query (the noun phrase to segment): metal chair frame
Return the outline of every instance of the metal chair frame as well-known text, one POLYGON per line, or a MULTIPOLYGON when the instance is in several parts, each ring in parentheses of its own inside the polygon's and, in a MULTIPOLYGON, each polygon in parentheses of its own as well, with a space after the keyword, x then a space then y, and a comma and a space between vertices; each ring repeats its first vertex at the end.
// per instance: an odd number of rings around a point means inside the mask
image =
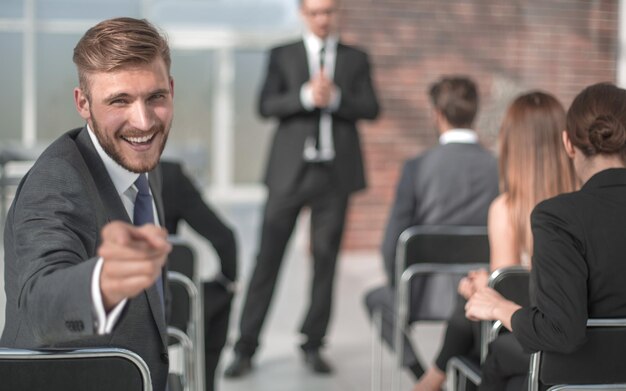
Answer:
MULTIPOLYGON (((552 385, 547 391, 589 390, 626 390, 626 382, 622 383, 600 384, 566 384, 552 385)), ((532 353, 531 357, 529 370, 528 389, 530 391, 539 391, 540 387, 540 372, 543 356, 542 351, 532 353)), ((587 324, 587 329, 594 328, 612 328, 619 327, 626 328, 626 318, 621 318, 619 319, 588 319, 587 324)), ((626 373, 623 377, 626 378, 626 373)))
POLYGON ((201 320, 200 297, 197 288, 191 279, 180 273, 172 271, 168 271, 168 280, 170 284, 179 284, 184 287, 188 295, 190 308, 187 332, 171 326, 167 328, 168 335, 176 340, 180 343, 183 350, 184 358, 184 379, 183 386, 186 391, 197 390, 200 383, 202 374, 201 367, 198 366, 198 355, 202 349, 198 342, 198 334, 201 333, 201 320))
MULTIPOLYGON (((463 357, 453 357, 448 363, 446 370, 449 383, 449 389, 452 391, 464 391, 467 380, 478 386, 481 384, 481 373, 465 362, 463 357)), ((501 291, 501 284, 506 284, 507 278, 522 276, 529 277, 529 271, 527 267, 517 265, 498 269, 491 273, 487 285, 497 291, 501 291)), ((489 344, 498 336, 503 326, 500 321, 481 321, 481 328, 480 353, 480 364, 482 364, 487 356, 489 344)), ((507 298, 517 302, 525 302, 529 292, 516 292, 519 296, 507 298)))
MULTIPOLYGON (((185 385, 186 389, 195 390, 199 390, 204 389, 205 378, 204 373, 204 323, 202 295, 202 285, 196 279, 196 275, 188 275, 172 270, 168 271, 168 280, 173 283, 182 285, 185 289, 189 298, 189 321, 187 326, 187 330, 179 330, 179 333, 175 331, 170 336, 180 342, 185 356, 185 367, 190 369, 191 376, 185 385), (187 345, 180 333, 185 334, 188 338, 186 339, 192 343, 191 356, 185 346, 187 345)), ((171 235, 167 238, 173 246, 180 246, 189 249, 193 256, 193 269, 192 274, 195 274, 198 257, 193 246, 186 240, 177 235, 171 235)))
POLYGON ((396 292, 395 311, 396 319, 393 333, 396 363, 392 366, 391 379, 391 390, 398 391, 401 387, 401 372, 403 364, 403 334, 408 336, 407 329, 409 314, 411 281, 415 276, 441 274, 462 276, 472 270, 485 267, 488 256, 487 228, 483 226, 415 226, 406 229, 400 236, 397 244, 396 257, 396 292), (461 263, 441 260, 441 263, 434 263, 428 259, 408 259, 407 248, 411 240, 421 237, 458 236, 475 236, 484 237, 484 241, 487 259, 475 259, 470 255, 461 263))
MULTIPOLYGON (((137 354, 129 350, 118 348, 94 348, 39 350, 4 348, 0 348, 0 366, 2 360, 10 359, 11 360, 22 360, 26 361, 35 360, 75 360, 77 361, 89 358, 122 358, 133 365, 139 372, 143 384, 142 391, 152 391, 152 386, 150 372, 148 367, 144 360, 137 354)), ((84 388, 89 390, 89 384, 85 384, 84 388)))

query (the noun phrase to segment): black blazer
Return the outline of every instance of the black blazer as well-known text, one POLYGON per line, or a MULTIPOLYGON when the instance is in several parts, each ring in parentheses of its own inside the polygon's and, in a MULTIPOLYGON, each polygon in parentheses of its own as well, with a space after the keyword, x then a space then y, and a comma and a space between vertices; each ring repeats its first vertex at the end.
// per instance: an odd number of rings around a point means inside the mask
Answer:
MULTIPOLYGON (((0 346, 20 348, 59 347, 119 347, 128 349, 140 355, 149 366, 154 390, 164 390, 168 369, 167 336, 165 319, 156 287, 152 287, 128 301, 112 332, 105 335, 96 335, 91 292, 91 277, 98 257, 97 250, 101 242, 100 231, 105 224, 113 220, 131 221, 102 161, 94 148, 86 128, 79 128, 68 132, 51 144, 42 154, 20 184, 8 214, 5 232, 5 289, 7 297, 5 326, 0 342, 0 346)), ((163 214, 160 175, 154 171, 148 176, 161 223, 163 214)))
MULTIPOLYGON (((319 125, 320 110, 307 111, 300 102, 300 88, 310 79, 306 49, 302 40, 283 46, 273 48, 270 53, 267 74, 259 99, 259 111, 261 116, 278 118, 279 123, 272 145, 266 172, 265 181, 271 193, 287 193, 293 188, 305 163, 303 159, 304 142, 307 137, 316 133, 319 125)), ((337 49, 334 83, 341 89, 341 102, 338 109, 332 114, 333 136, 336 155, 332 166, 333 174, 336 186, 347 194, 365 188, 365 179, 359 137, 355 122, 360 119, 373 119, 377 117, 379 108, 370 75, 370 66, 366 53, 355 48, 339 43, 337 49)))
POLYGON ((188 176, 184 173, 180 164, 168 161, 161 161, 161 170, 163 178, 163 201, 165 216, 165 226, 170 234, 175 234, 178 229, 178 223, 182 220, 186 221, 190 227, 209 241, 220 258, 222 274, 232 281, 236 281, 237 269, 236 261, 237 255, 235 237, 232 230, 226 225, 204 201, 201 195, 188 176))
POLYGON ((608 169, 596 174, 586 182, 580 191, 561 195, 543 202, 536 207, 531 216, 531 221, 534 240, 533 266, 531 274, 531 301, 535 305, 516 311, 512 319, 513 333, 527 352, 541 350, 566 353, 576 350, 585 340, 587 318, 626 318, 626 284, 623 279, 626 274, 626 169, 608 169))

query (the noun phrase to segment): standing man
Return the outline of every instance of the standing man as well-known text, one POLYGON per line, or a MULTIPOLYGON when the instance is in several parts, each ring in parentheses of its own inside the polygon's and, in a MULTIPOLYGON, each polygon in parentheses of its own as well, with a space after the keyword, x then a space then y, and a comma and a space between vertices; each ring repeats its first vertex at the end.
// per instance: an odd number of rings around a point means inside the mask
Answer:
MULTIPOLYGON (((444 77, 432 85, 429 92, 435 125, 439 138, 439 145, 406 162, 397 187, 396 196, 388 221, 382 246, 383 260, 389 283, 368 292, 365 301, 370 314, 377 310, 382 310, 383 322, 382 336, 391 346, 395 303, 395 265, 397 241, 404 230, 415 225, 463 225, 486 226, 489 206, 498 194, 498 172, 496 158, 478 143, 478 138, 473 126, 479 104, 477 87, 470 78, 462 76, 444 77)), ((423 370, 410 343, 405 338, 404 363, 418 379, 423 374, 423 370)))
POLYGON ((270 53, 268 71, 260 96, 259 109, 262 116, 278 118, 279 124, 273 142, 265 179, 269 192, 264 214, 259 252, 255 269, 251 278, 240 321, 240 337, 235 346, 235 359, 225 372, 226 377, 239 377, 251 371, 251 359, 257 348, 260 332, 272 297, 277 276, 288 240, 292 232, 299 212, 305 205, 311 209, 311 245, 313 256, 313 277, 310 304, 300 331, 305 338, 302 348, 306 364, 316 373, 331 373, 331 366, 320 356, 331 312, 333 285, 337 255, 341 241, 349 195, 366 187, 356 121, 360 119, 375 119, 379 110, 371 79, 368 57, 364 52, 341 43, 337 34, 338 16, 338 0, 301 0, 300 13, 307 27, 302 40, 275 48, 270 53))
POLYGON ((7 296, 6 323, 0 342, 2 346, 19 348, 60 347, 119 347, 131 350, 140 355, 149 367, 154 390, 165 390, 168 368, 167 337, 164 304, 164 264, 171 248, 164 229, 160 179, 155 169, 167 139, 173 116, 173 81, 170 75, 170 56, 168 44, 162 35, 147 21, 128 18, 105 20, 89 29, 75 47, 73 59, 78 69, 79 87, 74 90, 75 106, 87 125, 64 133, 45 150, 21 183, 8 214, 5 232, 5 288, 7 296))

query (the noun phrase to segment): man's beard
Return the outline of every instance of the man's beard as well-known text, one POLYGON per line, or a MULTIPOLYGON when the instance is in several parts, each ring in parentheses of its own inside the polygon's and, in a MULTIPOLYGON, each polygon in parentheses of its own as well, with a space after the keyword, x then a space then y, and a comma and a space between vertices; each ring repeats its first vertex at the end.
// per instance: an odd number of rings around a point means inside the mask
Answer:
MULTIPOLYGON (((161 122, 152 127, 149 131, 141 131, 142 134, 147 133, 155 134, 153 137, 163 133, 163 139, 160 147, 158 156, 153 162, 145 160, 141 166, 132 166, 130 162, 125 157, 120 149, 116 145, 113 140, 119 136, 119 134, 107 135, 103 134, 92 112, 90 110, 93 131, 98 141, 105 152, 109 156, 118 164, 130 172, 139 173, 143 173, 151 171, 155 168, 164 149, 167 141, 168 136, 165 131, 165 125, 161 122)), ((120 134, 127 135, 129 133, 133 135, 140 133, 130 129, 120 132, 120 134)), ((121 140, 121 142, 127 142, 122 140, 121 140)), ((171 126, 171 122, 168 128, 171 126)))

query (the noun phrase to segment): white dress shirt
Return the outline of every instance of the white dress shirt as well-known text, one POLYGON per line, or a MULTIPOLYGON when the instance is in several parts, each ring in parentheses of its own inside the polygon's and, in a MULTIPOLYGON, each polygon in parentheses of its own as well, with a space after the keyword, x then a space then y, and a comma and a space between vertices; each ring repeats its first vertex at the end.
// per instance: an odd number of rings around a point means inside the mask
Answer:
POLYGON ((457 128, 448 130, 441 134, 439 138, 439 144, 444 145, 450 143, 461 143, 474 144, 478 142, 478 137, 475 131, 468 129, 457 128))

